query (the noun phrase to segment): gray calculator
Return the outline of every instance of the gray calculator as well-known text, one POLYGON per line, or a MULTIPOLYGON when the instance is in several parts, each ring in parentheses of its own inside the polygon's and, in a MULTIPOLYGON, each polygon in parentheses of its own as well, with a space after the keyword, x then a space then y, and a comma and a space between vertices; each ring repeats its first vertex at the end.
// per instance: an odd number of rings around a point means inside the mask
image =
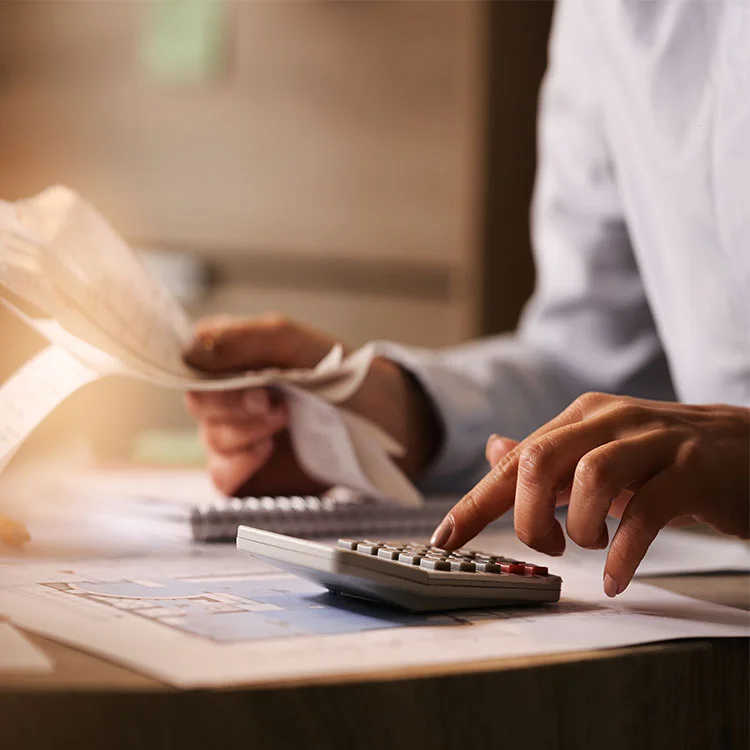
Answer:
POLYGON ((562 579, 550 573, 546 567, 514 559, 467 549, 450 552, 427 544, 366 539, 341 539, 333 546, 240 525, 237 537, 238 548, 289 572, 321 584, 333 592, 397 606, 413 611, 433 611, 559 601, 562 579))

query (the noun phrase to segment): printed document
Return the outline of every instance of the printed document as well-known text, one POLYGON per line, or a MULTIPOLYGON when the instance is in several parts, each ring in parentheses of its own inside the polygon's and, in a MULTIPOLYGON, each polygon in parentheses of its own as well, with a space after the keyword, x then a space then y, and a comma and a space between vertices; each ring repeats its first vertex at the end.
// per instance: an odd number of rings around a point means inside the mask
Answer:
POLYGON ((359 387, 376 352, 372 344, 345 357, 339 344, 312 370, 265 370, 237 376, 210 377, 188 369, 180 355, 191 336, 192 324, 165 286, 147 272, 130 248, 88 203, 68 188, 54 186, 32 199, 14 203, 0 202, 0 292, 6 290, 49 316, 40 320, 30 316, 7 297, 0 296, 1 303, 49 341, 49 347, 23 366, 0 390, 0 472, 20 445, 53 408, 74 392, 102 376, 129 376, 169 388, 188 390, 225 390, 272 385, 284 392, 289 407, 291 440, 298 459, 308 474, 330 484, 347 486, 375 497, 415 506, 421 503, 421 495, 393 461, 404 449, 375 425, 341 407, 359 387))
MULTIPOLYGON (((227 546, 193 545, 130 558, 26 562, 0 561, 0 611, 17 625, 97 654, 176 686, 198 687, 322 680, 349 675, 374 675, 394 670, 403 673, 427 667, 461 665, 497 659, 608 648, 673 639, 707 637, 747 637, 750 633, 750 615, 743 611, 692 600, 635 581, 622 596, 610 601, 602 594, 601 575, 557 559, 551 567, 563 577, 562 599, 557 605, 454 612, 446 614, 411 614, 332 594, 314 584, 282 572, 227 546)), ((490 532, 477 539, 476 548, 506 554, 506 546, 490 532)))

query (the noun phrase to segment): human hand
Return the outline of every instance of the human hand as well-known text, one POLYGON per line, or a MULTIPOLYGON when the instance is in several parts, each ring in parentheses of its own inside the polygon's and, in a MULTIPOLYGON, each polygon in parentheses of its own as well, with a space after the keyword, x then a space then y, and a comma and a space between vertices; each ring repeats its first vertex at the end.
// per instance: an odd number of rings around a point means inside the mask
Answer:
MULTIPOLYGON (((227 392, 189 392, 186 397, 187 408, 199 422, 202 440, 207 452, 209 473, 218 489, 228 495, 306 494, 321 492, 325 487, 306 475, 295 458, 289 437, 286 406, 280 393, 269 387, 227 392)), ((283 369, 312 368, 327 354, 337 341, 329 336, 275 314, 250 319, 214 318, 203 321, 197 326, 195 338, 185 353, 185 361, 197 370, 219 374, 278 367, 283 369)), ((406 447, 406 454, 399 464, 412 479, 423 469, 435 449, 437 431, 431 409, 420 389, 404 371, 389 360, 376 358, 360 388, 343 406, 371 420, 406 447)))
POLYGON ((489 523, 513 507, 517 538, 532 548, 550 555, 562 555, 566 539, 554 513, 555 505, 568 504, 567 532, 572 541, 584 548, 604 549, 609 542, 606 520, 608 513, 622 519, 612 539, 604 569, 604 590, 609 597, 624 592, 653 539, 665 525, 687 519, 708 524, 720 532, 747 538, 750 534, 750 409, 720 405, 696 406, 590 393, 577 398, 565 411, 519 443, 495 435, 488 441, 487 456, 492 469, 449 513, 434 533, 432 544, 450 549, 462 546, 489 523))

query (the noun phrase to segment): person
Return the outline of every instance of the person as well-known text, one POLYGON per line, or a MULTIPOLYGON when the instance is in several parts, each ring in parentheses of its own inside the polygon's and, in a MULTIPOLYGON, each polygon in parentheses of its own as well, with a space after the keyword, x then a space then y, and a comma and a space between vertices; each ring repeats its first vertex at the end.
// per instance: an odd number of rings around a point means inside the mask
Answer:
MULTIPOLYGON (((450 549, 464 545, 489 522, 513 507, 517 537, 534 549, 554 556, 563 553, 566 539, 554 513, 555 504, 568 504, 567 535, 582 548, 609 548, 602 583, 609 597, 623 592, 660 528, 687 520, 701 521, 724 533, 748 538, 750 509, 750 167, 750 11, 743 2, 617 1, 562 0, 556 9, 547 72, 540 101, 539 166, 532 210, 532 234, 537 270, 536 287, 517 332, 434 353, 391 345, 387 357, 379 357, 347 406, 380 425, 408 448, 401 468, 424 488, 467 492, 436 530, 432 543, 450 549), (608 513, 621 519, 610 543, 605 522, 608 513)), ((285 406, 266 390, 188 395, 187 406, 199 421, 214 483, 226 493, 301 493, 319 489, 297 466, 285 430, 285 406)), ((328 352, 335 339, 273 314, 252 320, 204 320, 185 356, 191 365, 214 373, 264 367, 312 367, 328 352)))

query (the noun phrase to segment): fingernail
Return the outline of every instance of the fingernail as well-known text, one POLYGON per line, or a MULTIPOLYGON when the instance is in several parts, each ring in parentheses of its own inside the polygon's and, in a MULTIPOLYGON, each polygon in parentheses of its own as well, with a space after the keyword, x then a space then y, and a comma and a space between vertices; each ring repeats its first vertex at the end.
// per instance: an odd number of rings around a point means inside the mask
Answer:
POLYGON ((269 412, 270 409, 268 397, 262 392, 255 390, 249 390, 243 396, 242 401, 243 407, 247 415, 252 416, 260 416, 269 412))
POLYGON ((183 352, 183 359, 189 364, 200 368, 208 364, 213 360, 217 353, 217 343, 215 338, 212 334, 206 333, 198 333, 187 345, 183 352))
POLYGON ((617 581, 611 575, 607 573, 604 577, 603 585, 605 594, 610 598, 614 598, 619 593, 619 589, 617 581))
POLYGON ((212 334, 208 333, 201 333, 196 337, 198 342, 203 349, 207 353, 213 353, 216 347, 216 339, 212 334))
POLYGON ((443 520, 436 529, 431 538, 430 543, 431 545, 442 549, 451 536, 454 528, 454 524, 452 516, 448 514, 443 520))
POLYGON ((488 440, 485 447, 485 456, 491 467, 495 466, 515 448, 519 444, 514 440, 493 433, 488 440))
POLYGON ((493 433, 489 437, 486 443, 485 450, 485 456, 487 461, 491 463, 491 449, 493 445, 500 437, 499 435, 493 433))

